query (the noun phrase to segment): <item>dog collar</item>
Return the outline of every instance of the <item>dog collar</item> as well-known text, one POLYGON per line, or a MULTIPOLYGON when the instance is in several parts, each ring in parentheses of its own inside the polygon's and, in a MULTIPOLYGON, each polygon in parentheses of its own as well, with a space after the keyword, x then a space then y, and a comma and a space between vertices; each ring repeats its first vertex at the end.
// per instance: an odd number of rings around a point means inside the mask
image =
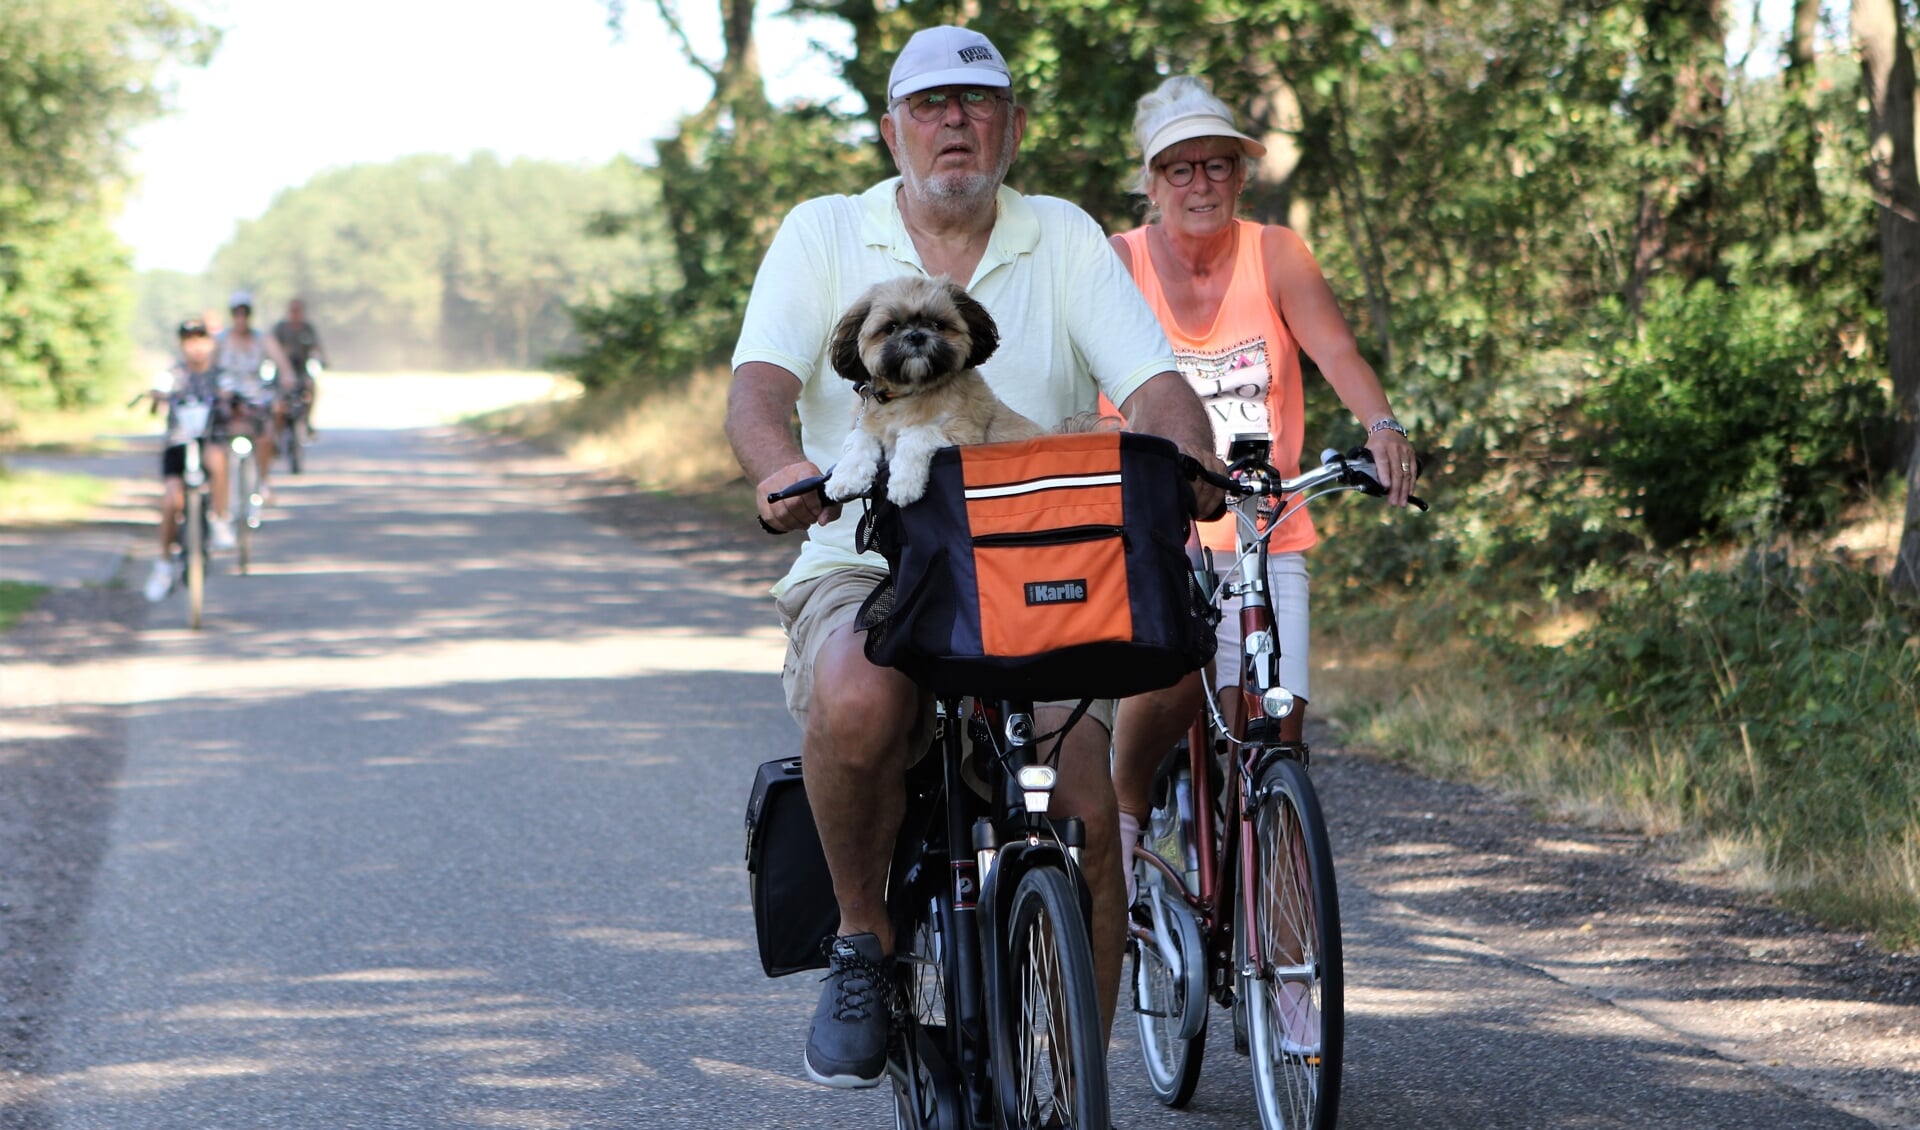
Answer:
POLYGON ((897 398, 900 394, 888 392, 876 389, 871 382, 859 382, 854 387, 856 392, 862 399, 870 399, 882 404, 887 403, 891 400, 897 398))

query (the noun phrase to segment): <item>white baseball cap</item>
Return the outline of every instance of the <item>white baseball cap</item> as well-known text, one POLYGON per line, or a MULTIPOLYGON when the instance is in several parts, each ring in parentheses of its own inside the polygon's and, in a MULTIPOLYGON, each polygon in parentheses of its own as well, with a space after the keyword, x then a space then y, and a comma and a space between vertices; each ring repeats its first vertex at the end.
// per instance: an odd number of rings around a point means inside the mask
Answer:
POLYGON ((229 301, 229 309, 245 306, 251 310, 253 303, 253 297, 250 291, 244 288, 235 290, 231 295, 229 301))
POLYGON ((916 32, 901 51, 891 71, 888 90, 889 101, 922 91, 944 86, 1011 87, 1010 70, 1001 53, 986 36, 968 29, 952 26, 937 26, 916 32))
POLYGON ((1219 137, 1240 141, 1240 147, 1247 156, 1257 158, 1265 154, 1266 146, 1236 129, 1231 120, 1209 110, 1204 110, 1177 116, 1161 124, 1146 143, 1143 161, 1148 167, 1161 152, 1179 142, 1206 137, 1219 137))

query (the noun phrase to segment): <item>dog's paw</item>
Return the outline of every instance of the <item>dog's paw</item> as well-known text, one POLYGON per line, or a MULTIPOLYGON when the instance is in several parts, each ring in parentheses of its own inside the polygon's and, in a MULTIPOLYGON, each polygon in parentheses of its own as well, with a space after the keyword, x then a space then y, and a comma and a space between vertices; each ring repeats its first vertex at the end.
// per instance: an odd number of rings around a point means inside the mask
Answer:
POLYGON ((875 475, 874 465, 861 463, 848 464, 844 461, 834 471, 825 485, 829 497, 839 499, 848 498, 866 491, 872 486, 875 475))
POLYGON ((930 462, 910 460, 901 461, 896 453, 896 461, 891 467, 887 491, 888 500, 898 506, 904 506, 916 501, 925 494, 929 480, 930 462))

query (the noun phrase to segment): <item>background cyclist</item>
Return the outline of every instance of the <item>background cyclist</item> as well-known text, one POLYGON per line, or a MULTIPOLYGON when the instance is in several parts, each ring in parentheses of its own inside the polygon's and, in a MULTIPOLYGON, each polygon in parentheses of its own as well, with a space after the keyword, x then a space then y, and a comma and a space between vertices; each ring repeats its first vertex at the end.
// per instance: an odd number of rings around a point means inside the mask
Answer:
POLYGON ((274 427, 278 406, 273 386, 263 379, 263 367, 271 361, 279 374, 293 371, 288 356, 272 336, 253 329, 251 319, 253 299, 249 290, 235 290, 229 301, 231 324, 216 337, 218 366, 226 372, 234 387, 233 409, 220 440, 246 434, 257 447, 258 491, 263 500, 270 498, 269 475, 275 454, 274 427))
POLYGON ((225 451, 217 444, 206 444, 206 434, 188 435, 182 425, 178 408, 183 401, 202 401, 214 406, 214 416, 227 396, 223 373, 214 362, 216 347, 204 321, 192 318, 179 324, 178 335, 181 359, 161 374, 149 394, 151 411, 166 403, 168 410, 166 438, 161 460, 163 494, 160 504, 158 557, 153 564, 143 590, 146 599, 155 603, 165 598, 174 584, 176 572, 172 554, 185 501, 186 443, 198 443, 202 449, 202 464, 210 480, 213 514, 208 522, 216 534, 223 528, 230 548, 234 529, 227 508, 225 451))
MULTIPOLYGON (((829 973, 806 1043, 806 1071, 815 1081, 841 1087, 874 1086, 883 1075, 887 1034, 884 990, 894 944, 884 902, 890 854, 904 804, 902 778, 910 752, 927 748, 930 706, 905 675, 868 664, 853 622, 860 602, 884 574, 884 561, 854 553, 854 519, 810 496, 768 505, 765 494, 818 472, 836 457, 853 415, 854 393, 826 359, 829 332, 845 308, 872 283, 903 274, 945 275, 964 283, 997 321, 1002 344, 982 370, 998 395, 1027 417, 1044 422, 1094 408, 1103 390, 1138 429, 1163 435, 1215 466, 1201 402, 1175 370, 1169 345, 1092 218, 1063 200, 1024 196, 1002 185, 1027 125, 1002 54, 978 32, 939 26, 916 33, 894 63, 879 129, 901 174, 857 196, 824 197, 801 204, 787 216, 756 277, 734 363, 726 428, 736 456, 755 488, 762 519, 778 530, 813 527, 793 569, 775 586, 776 606, 791 642, 783 679, 789 709, 802 727, 805 783, 834 883, 841 916, 829 973), (789 426, 797 407, 801 425, 797 444, 789 426)), ((1094 900, 1093 940, 1104 1021, 1111 1023, 1124 941, 1124 900, 1108 756, 1111 704, 1106 702, 1070 732, 1061 760, 1054 815, 1079 815, 1087 824, 1086 877, 1094 900)), ((1039 705, 1041 733, 1059 726, 1072 704, 1039 705)), ((1219 491, 1201 486, 1203 509, 1218 506, 1219 491)))
MULTIPOLYGON (((307 439, 317 437, 317 431, 312 425, 314 407, 317 400, 317 382, 308 367, 309 360, 324 366, 331 365, 316 326, 306 318, 304 300, 296 296, 289 301, 286 315, 273 326, 272 336, 289 358, 290 372, 281 379, 295 381, 303 393, 306 412, 304 423, 307 439)), ((285 399, 276 399, 276 428, 284 426, 287 407, 285 399)))

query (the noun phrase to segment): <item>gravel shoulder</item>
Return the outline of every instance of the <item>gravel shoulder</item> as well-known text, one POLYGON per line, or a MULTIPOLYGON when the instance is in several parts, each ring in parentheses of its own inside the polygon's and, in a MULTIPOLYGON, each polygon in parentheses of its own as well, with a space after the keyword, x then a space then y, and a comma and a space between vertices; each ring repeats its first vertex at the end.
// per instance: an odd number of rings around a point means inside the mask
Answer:
MULTIPOLYGON (((0 861, 0 1011, 0 1128, 30 1130, 41 1125, 32 1094, 21 1082, 38 1074, 44 1042, 72 973, 81 919, 106 848, 108 828, 125 754, 122 711, 116 707, 51 705, 0 712, 0 861)), ((131 654, 147 608, 139 594, 121 587, 56 589, 0 639, 0 679, 10 663, 25 660, 65 667, 131 654)))

